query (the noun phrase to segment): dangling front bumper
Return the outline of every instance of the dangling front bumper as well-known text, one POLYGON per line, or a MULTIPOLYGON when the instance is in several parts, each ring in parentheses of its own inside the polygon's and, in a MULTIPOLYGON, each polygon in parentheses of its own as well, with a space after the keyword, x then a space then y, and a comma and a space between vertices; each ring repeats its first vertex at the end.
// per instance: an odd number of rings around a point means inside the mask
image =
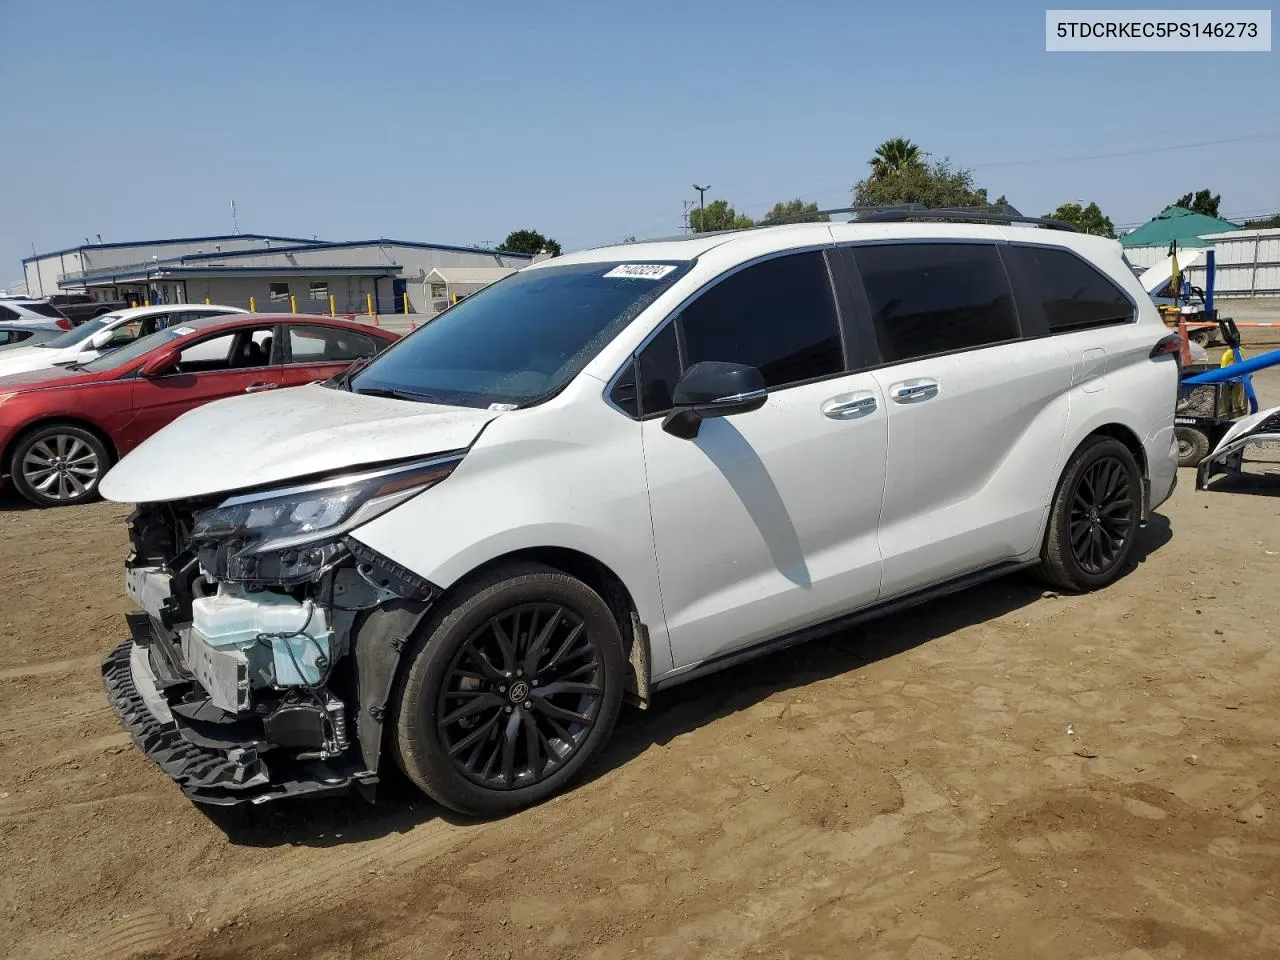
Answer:
POLYGON ((155 654, 154 641, 137 635, 151 627, 146 614, 132 614, 129 618, 134 637, 121 643, 102 662, 103 681, 110 705, 133 742, 195 801, 213 805, 259 803, 282 797, 342 794, 354 787, 371 788, 377 781, 376 775, 366 769, 358 749, 328 760, 301 760, 266 743, 252 720, 220 725, 188 722, 175 714, 165 690, 176 690, 189 681, 169 673, 162 657, 155 654))

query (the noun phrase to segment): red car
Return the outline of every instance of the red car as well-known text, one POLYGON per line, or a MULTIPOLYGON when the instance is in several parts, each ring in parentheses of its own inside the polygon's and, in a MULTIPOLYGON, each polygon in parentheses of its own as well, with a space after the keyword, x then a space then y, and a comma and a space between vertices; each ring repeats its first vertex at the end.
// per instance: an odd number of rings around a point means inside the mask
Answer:
POLYGON ((95 496, 99 480, 111 464, 181 414, 201 404, 240 393, 299 385, 332 377, 357 360, 377 355, 398 339, 398 335, 378 327, 321 316, 247 314, 194 320, 142 337, 128 345, 83 364, 22 373, 0 378, 0 484, 6 477, 23 497, 40 507, 78 503, 95 496))

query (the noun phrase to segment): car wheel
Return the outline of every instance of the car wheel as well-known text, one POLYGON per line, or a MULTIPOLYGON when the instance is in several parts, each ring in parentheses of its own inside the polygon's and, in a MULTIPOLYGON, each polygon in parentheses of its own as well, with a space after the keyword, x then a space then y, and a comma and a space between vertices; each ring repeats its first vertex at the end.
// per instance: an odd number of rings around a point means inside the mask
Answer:
POLYGON ((1212 340, 1212 332, 1206 329, 1201 329, 1193 332, 1189 335, 1189 339, 1196 343, 1202 347, 1208 347, 1212 340))
POLYGON ((1208 453, 1210 444, 1208 437, 1204 432, 1196 428, 1184 427, 1176 427, 1175 432, 1179 466, 1190 467, 1198 465, 1208 453))
POLYGON ((87 501, 97 496, 99 482, 109 465, 109 454, 103 443, 88 430, 68 424, 52 424, 36 430, 22 439, 14 450, 11 470, 14 486, 25 499, 40 507, 63 506, 87 501))
POLYGON ((407 655, 409 664, 394 707, 395 752, 406 775, 434 800, 456 811, 477 816, 500 815, 544 800, 564 789, 598 755, 613 729, 621 703, 625 673, 623 645, 617 622, 600 595, 580 581, 544 565, 522 564, 502 568, 465 587, 432 616, 407 655))
POLYGON ((1054 586, 1071 591, 1089 591, 1114 582, 1130 558, 1139 524, 1142 499, 1140 470, 1134 456, 1124 444, 1108 437, 1096 436, 1086 441, 1074 454, 1063 473, 1051 509, 1049 525, 1041 555, 1041 577, 1054 586))

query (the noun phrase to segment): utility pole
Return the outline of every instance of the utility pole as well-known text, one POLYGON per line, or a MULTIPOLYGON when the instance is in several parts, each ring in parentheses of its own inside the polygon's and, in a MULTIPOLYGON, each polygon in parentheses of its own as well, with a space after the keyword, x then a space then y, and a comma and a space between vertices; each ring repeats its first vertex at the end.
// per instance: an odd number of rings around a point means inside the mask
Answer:
POLYGON ((239 232, 238 227, 238 220, 237 216, 236 203, 233 198, 231 201, 231 213, 233 221, 233 234, 238 235, 239 232))
POLYGON ((692 227, 689 214, 694 202, 690 200, 682 200, 682 229, 686 232, 692 232, 692 227))
POLYGON ((699 192, 700 225, 703 230, 706 231, 705 216, 705 192, 712 188, 710 185, 704 186, 700 186, 695 183, 692 188, 699 192))

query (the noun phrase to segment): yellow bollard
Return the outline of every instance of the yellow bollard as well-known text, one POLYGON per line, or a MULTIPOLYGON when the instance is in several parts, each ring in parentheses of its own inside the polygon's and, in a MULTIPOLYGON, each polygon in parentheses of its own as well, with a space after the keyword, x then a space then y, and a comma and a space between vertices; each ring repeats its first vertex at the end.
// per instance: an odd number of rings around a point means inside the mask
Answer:
POLYGON ((204 303, 207 305, 211 304, 211 298, 207 295, 204 299, 204 303))
POLYGON ((330 294, 328 299, 329 301, 330 317, 336 317, 335 308, 335 299, 334 295, 330 294))
POLYGON ((290 295, 290 312, 297 314, 296 299, 296 295, 290 295))
POLYGON ((252 295, 249 299, 249 309, 251 313, 256 313, 255 299, 252 295))
POLYGON ((372 293, 367 293, 367 312, 370 317, 374 317, 374 313, 373 300, 372 293))
POLYGON ((135 308, 139 305, 138 304, 136 300, 131 300, 130 302, 130 306, 131 308, 135 308))
POLYGON ((407 290, 403 295, 402 299, 403 301, 403 313, 408 316, 409 312, 409 304, 407 290))

